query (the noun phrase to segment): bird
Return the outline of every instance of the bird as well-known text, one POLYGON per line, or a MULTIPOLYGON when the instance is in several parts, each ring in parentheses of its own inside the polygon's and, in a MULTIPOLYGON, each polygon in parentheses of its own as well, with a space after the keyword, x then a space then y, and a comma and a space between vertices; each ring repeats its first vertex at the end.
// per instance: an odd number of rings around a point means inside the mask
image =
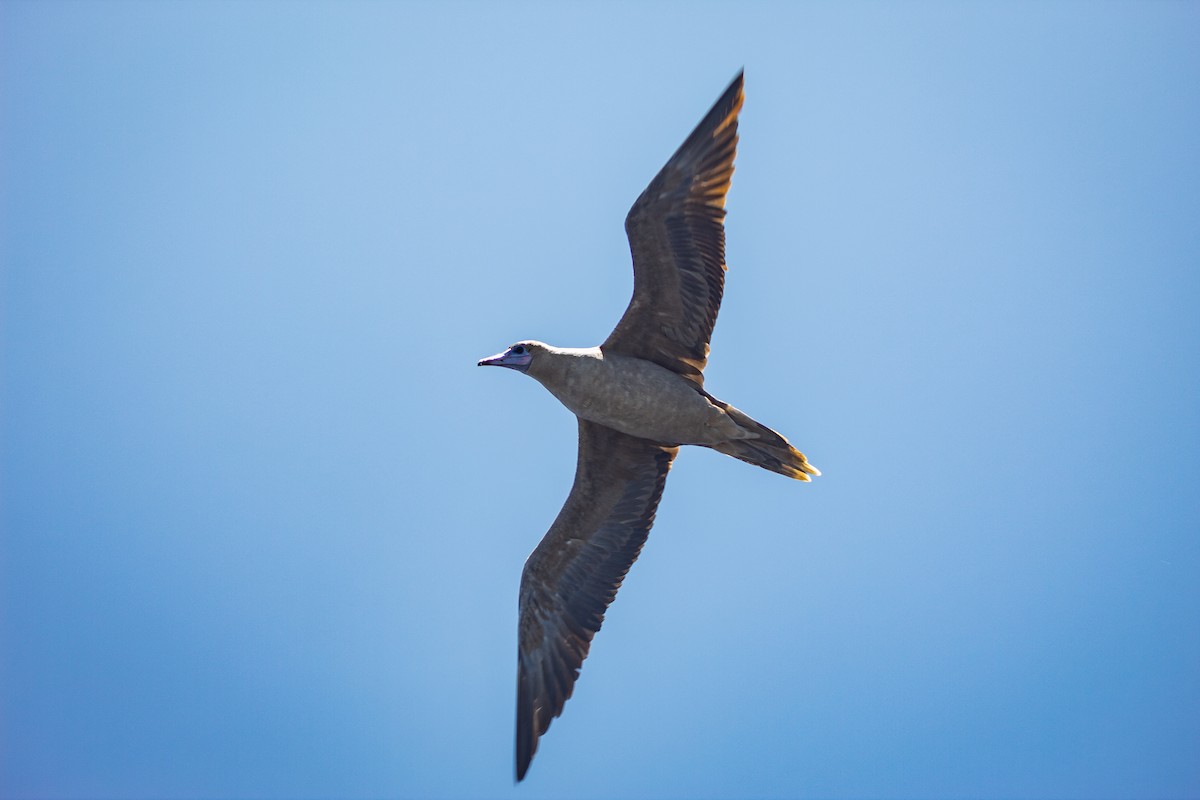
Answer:
POLYGON ((740 70, 730 85, 636 200, 624 220, 633 260, 634 288, 631 301, 611 334, 596 348, 565 348, 525 339, 477 364, 501 367, 527 374, 548 389, 578 419, 578 454, 574 483, 560 512, 525 564, 520 582, 515 767, 516 783, 524 779, 541 737, 564 708, 607 609, 647 539, 672 463, 682 445, 701 445, 793 479, 808 481, 821 473, 780 434, 705 391, 704 373, 726 276, 724 216, 738 140, 738 117, 744 101, 744 70, 740 70))

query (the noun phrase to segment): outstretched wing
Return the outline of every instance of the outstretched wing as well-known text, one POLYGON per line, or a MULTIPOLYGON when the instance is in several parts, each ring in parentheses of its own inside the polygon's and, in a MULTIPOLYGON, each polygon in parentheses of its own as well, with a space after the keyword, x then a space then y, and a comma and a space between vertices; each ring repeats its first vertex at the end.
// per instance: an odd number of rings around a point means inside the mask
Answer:
POLYGON ((725 270, 724 206, 736 156, 738 114, 744 101, 743 76, 740 72, 731 85, 631 207, 625 225, 632 252, 635 277, 633 297, 628 308, 602 348, 653 361, 702 386, 710 339, 723 293, 725 270))
POLYGON ((569 497, 549 531, 527 561, 522 576, 520 592, 516 742, 516 780, 524 778, 539 741, 570 696, 593 637, 631 564, 637 558, 652 524, 669 469, 678 448, 662 446, 580 419, 577 472, 569 497))

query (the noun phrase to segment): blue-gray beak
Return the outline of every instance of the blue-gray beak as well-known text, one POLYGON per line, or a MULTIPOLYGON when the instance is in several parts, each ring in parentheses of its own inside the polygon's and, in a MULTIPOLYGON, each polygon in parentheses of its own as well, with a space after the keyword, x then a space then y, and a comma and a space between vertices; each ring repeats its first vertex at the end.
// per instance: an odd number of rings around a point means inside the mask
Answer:
POLYGON ((478 362, 478 366, 499 366, 511 368, 523 372, 527 369, 532 360, 532 354, 522 348, 522 352, 518 355, 512 351, 516 348, 509 348, 508 350, 490 357, 483 359, 478 362))

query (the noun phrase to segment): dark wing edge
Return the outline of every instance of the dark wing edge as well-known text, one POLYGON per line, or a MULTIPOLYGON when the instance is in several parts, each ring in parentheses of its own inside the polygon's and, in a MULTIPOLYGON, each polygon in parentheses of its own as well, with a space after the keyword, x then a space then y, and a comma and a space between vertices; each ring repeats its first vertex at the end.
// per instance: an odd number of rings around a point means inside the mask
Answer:
POLYGON ((669 470, 678 448, 659 445, 580 419, 579 424, 579 453, 574 485, 560 513, 526 563, 520 587, 515 775, 518 782, 524 778, 542 735, 561 712, 572 691, 591 642, 632 563, 636 560, 651 528, 669 470))
POLYGON ((724 222, 726 196, 731 182, 738 139, 738 115, 744 101, 744 79, 741 70, 725 92, 634 203, 624 222, 633 257, 634 291, 629 306, 602 348, 651 360, 702 386, 709 345, 722 298, 726 271, 724 222))

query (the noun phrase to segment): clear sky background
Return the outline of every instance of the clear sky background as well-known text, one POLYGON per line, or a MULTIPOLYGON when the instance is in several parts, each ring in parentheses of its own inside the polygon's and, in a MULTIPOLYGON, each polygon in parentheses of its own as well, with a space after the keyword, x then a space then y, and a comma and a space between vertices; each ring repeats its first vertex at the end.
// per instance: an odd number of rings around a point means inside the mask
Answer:
POLYGON ((1195 3, 629 4, 4 3, 0 7, 2 486, 0 557, 0 795, 16 798, 395 797, 407 798, 1200 797, 1200 6, 1195 3), (648 544, 610 612, 565 713, 544 739, 526 783, 512 787, 517 589, 521 567, 566 498, 575 461, 575 421, 535 381, 474 363, 522 337, 583 346, 603 340, 627 304, 632 278, 622 224, 627 207, 744 64, 748 89, 728 216, 729 278, 708 372, 709 390, 789 436, 826 474, 807 486, 698 448, 680 454, 648 544))

